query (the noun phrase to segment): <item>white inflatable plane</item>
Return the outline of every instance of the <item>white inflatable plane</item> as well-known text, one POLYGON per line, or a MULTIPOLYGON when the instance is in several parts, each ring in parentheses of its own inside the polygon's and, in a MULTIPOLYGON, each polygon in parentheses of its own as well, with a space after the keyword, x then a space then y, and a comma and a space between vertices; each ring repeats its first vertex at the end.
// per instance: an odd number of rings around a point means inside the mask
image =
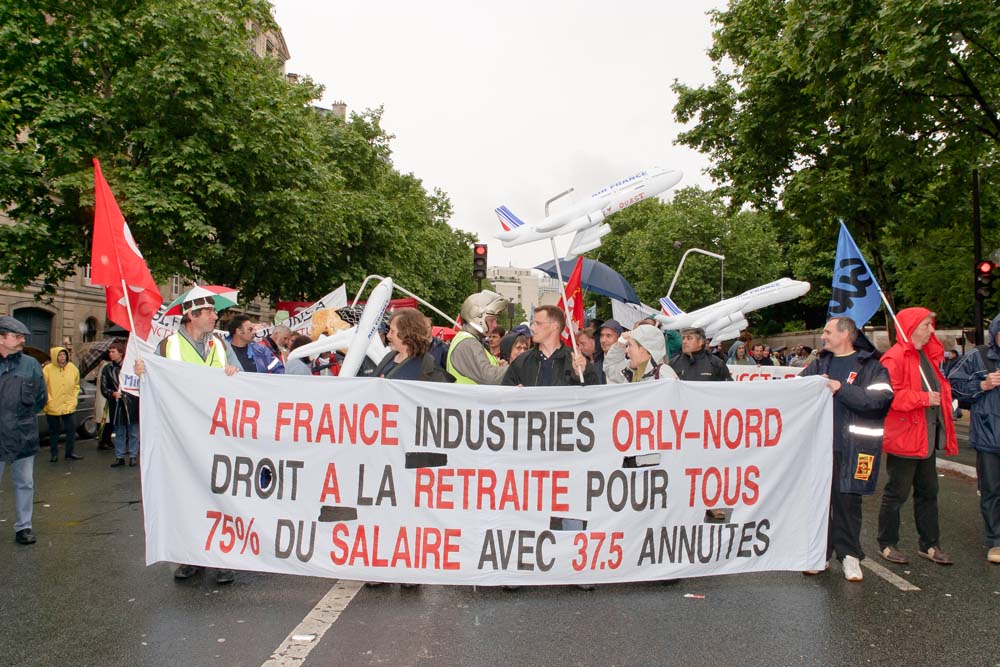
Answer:
POLYGON ((572 259, 601 245, 601 238, 611 232, 609 224, 601 224, 606 217, 631 205, 660 194, 678 183, 684 175, 680 171, 657 167, 652 167, 617 181, 596 192, 584 201, 534 224, 526 224, 505 205, 495 209, 504 232, 496 235, 504 247, 510 248, 522 244, 576 232, 565 259, 572 259))
POLYGON ((378 365, 390 349, 382 343, 378 332, 378 328, 393 293, 393 282, 391 278, 385 278, 373 289, 367 301, 358 324, 331 336, 321 335, 318 340, 298 348, 289 353, 288 358, 313 357, 326 352, 348 349, 339 373, 340 377, 352 377, 356 375, 366 355, 378 365))
POLYGON ((807 293, 811 287, 810 283, 786 278, 782 278, 776 281, 751 289, 741 294, 685 314, 668 296, 659 300, 664 312, 655 316, 664 329, 703 328, 711 346, 738 337, 739 333, 749 325, 744 314, 758 309, 800 297, 807 293))

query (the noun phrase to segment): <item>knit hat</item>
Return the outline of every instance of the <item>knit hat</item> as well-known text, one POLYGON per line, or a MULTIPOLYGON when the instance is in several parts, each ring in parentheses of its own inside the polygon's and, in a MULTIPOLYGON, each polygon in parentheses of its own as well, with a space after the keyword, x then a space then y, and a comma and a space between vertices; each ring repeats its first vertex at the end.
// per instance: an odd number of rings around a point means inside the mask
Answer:
POLYGON ((631 331, 631 339, 649 352, 654 363, 658 364, 662 363, 666 354, 666 349, 663 335, 660 330, 653 326, 648 325, 640 325, 631 331))

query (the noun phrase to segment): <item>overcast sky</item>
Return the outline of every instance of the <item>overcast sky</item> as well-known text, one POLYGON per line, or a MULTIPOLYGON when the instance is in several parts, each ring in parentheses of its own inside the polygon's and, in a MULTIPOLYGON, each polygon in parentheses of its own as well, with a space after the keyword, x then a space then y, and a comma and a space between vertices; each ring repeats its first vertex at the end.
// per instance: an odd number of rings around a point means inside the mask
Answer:
MULTIPOLYGON (((695 184, 710 188, 705 157, 673 143, 683 128, 673 121, 671 83, 704 84, 711 80, 711 62, 705 53, 711 42, 711 25, 705 11, 725 5, 721 0, 666 2, 662 0, 623 0, 614 3, 585 0, 509 0, 500 4, 451 0, 338 2, 311 0, 271 0, 291 55, 286 71, 309 76, 326 87, 322 105, 344 100, 350 113, 384 105, 383 127, 391 134, 394 166, 421 179, 428 190, 437 187, 448 193, 454 207, 453 226, 472 232, 490 245, 490 265, 532 266, 552 257, 547 241, 506 249, 492 237, 500 228, 493 209, 504 203, 530 224, 542 217, 545 200, 572 186, 575 194, 552 207, 553 211, 643 167, 659 164, 684 171, 685 177, 677 187, 695 184)), ((563 236, 557 245, 564 253, 571 238, 563 236)))

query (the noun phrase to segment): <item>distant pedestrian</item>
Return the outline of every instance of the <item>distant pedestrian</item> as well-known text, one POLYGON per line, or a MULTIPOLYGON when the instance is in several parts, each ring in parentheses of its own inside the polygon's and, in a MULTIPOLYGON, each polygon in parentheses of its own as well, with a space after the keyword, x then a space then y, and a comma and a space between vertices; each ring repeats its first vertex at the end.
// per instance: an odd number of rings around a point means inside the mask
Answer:
POLYGON ((897 342, 880 358, 891 377, 894 395, 893 403, 885 420, 884 447, 888 477, 883 493, 879 517, 878 541, 882 557, 891 563, 904 564, 909 560, 898 548, 901 506, 906 502, 912 488, 919 555, 941 565, 951 565, 954 560, 940 548, 936 451, 942 448, 949 456, 958 452, 951 407, 951 389, 939 370, 944 348, 934 334, 934 313, 924 308, 913 306, 897 313, 897 342))
POLYGON ((50 362, 42 369, 49 398, 44 407, 49 429, 50 449, 50 462, 58 462, 58 444, 60 435, 65 433, 65 460, 70 461, 84 458, 74 453, 76 422, 75 414, 77 407, 80 390, 80 377, 79 370, 69 359, 69 351, 64 347, 53 347, 50 351, 50 362))
POLYGON ((970 407, 969 443, 976 451, 977 480, 980 493, 980 507, 984 525, 988 561, 1000 565, 1000 314, 991 321, 987 344, 966 354, 952 371, 948 379, 957 397, 968 399, 970 407))
POLYGON ((24 545, 33 544, 37 541, 32 530, 33 484, 34 459, 39 447, 36 414, 46 404, 47 394, 42 371, 37 361, 23 353, 25 338, 30 332, 24 324, 12 317, 2 316, 0 320, 0 481, 6 466, 10 465, 14 493, 15 515, 14 529, 16 543, 24 545))
POLYGON ((116 460, 110 467, 120 467, 125 465, 126 455, 130 467, 136 466, 139 449, 139 397, 121 390, 119 377, 122 369, 122 362, 126 353, 126 346, 124 342, 116 340, 110 347, 108 351, 110 362, 102 368, 100 382, 102 395, 107 399, 108 405, 109 424, 114 427, 114 445, 116 460))

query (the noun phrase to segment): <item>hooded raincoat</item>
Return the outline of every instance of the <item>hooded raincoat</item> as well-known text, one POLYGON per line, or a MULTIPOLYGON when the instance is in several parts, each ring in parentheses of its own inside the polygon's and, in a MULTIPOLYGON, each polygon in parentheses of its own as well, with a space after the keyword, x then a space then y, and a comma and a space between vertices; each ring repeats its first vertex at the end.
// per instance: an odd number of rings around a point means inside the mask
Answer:
POLYGON ((69 351, 64 347, 51 347, 50 352, 51 362, 42 369, 48 393, 48 399, 43 411, 48 415, 57 416, 71 414, 76 411, 80 389, 80 375, 76 366, 69 360, 64 367, 58 364, 58 354, 63 351, 69 356, 69 351))
MULTIPOLYGON (((980 354, 976 349, 964 355, 948 376, 953 391, 956 397, 968 400, 971 404, 969 434, 969 445, 980 451, 1000 455, 1000 389, 982 390, 981 384, 988 371, 980 354)), ((997 335, 1000 331, 1000 314, 992 320, 989 329, 989 339, 986 346, 986 355, 995 368, 1000 368, 1000 347, 997 343, 997 335)))
POLYGON ((881 362, 889 372, 893 390, 894 398, 884 423, 883 452, 909 458, 926 458, 928 454, 928 435, 926 411, 930 406, 928 391, 920 372, 920 351, 927 356, 938 384, 941 397, 940 413, 945 435, 944 449, 947 455, 957 454, 958 448, 951 407, 951 388, 939 369, 943 356, 943 346, 934 333, 919 352, 911 342, 913 332, 926 317, 933 314, 927 308, 914 307, 901 310, 897 315, 897 342, 881 358, 881 362))

